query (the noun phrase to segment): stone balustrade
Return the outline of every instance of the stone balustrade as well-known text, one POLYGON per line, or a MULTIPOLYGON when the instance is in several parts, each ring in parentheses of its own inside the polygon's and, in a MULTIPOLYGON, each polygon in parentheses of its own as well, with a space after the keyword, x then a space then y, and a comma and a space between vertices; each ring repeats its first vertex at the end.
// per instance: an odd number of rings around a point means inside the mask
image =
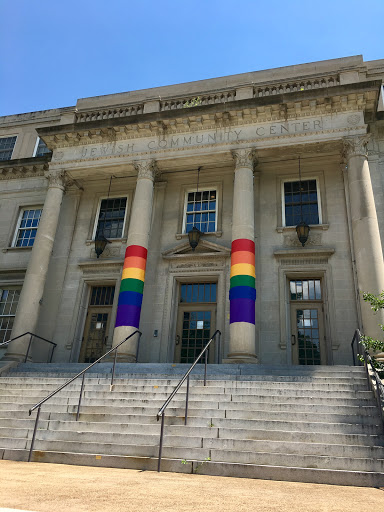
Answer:
POLYGON ((130 105, 123 107, 121 107, 84 112, 80 112, 76 114, 76 122, 88 122, 116 118, 121 118, 133 115, 143 114, 143 104, 137 104, 135 105, 130 105))
POLYGON ((257 86, 254 87, 254 96, 255 98, 288 93, 300 91, 317 89, 326 87, 330 87, 340 85, 340 80, 338 75, 327 76, 327 77, 311 79, 306 79, 301 81, 297 81, 285 83, 257 86))
POLYGON ((198 94, 192 97, 173 99, 162 101, 160 105, 160 110, 163 111, 178 109, 187 108, 198 106, 203 106, 213 104, 230 102, 236 100, 236 94, 235 90, 230 90, 232 91, 228 91, 210 94, 200 95, 198 94))

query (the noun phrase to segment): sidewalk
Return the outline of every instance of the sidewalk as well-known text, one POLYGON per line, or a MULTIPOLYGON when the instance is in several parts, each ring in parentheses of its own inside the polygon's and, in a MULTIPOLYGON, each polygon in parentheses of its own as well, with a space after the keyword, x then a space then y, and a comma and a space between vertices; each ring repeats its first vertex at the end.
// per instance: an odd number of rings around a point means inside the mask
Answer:
POLYGON ((384 509, 384 489, 378 489, 273 481, 218 477, 172 473, 160 473, 131 470, 19 462, 0 460, 1 483, 0 488, 0 507, 25 511, 42 512, 97 512, 101 511, 126 512, 187 512, 191 511, 216 512, 265 512, 269 511, 290 512, 367 512, 384 509))

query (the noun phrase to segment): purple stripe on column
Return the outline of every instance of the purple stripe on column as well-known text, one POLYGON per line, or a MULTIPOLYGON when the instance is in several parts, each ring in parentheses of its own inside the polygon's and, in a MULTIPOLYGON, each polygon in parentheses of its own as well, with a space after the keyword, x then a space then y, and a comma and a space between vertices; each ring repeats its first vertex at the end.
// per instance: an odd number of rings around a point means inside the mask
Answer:
POLYGON ((139 328, 140 317, 141 307, 136 305, 126 304, 122 304, 118 306, 117 311, 116 322, 115 327, 124 326, 131 326, 137 328, 139 328))
POLYGON ((255 302, 253 299, 241 298, 237 298, 230 301, 230 323, 241 322, 245 322, 255 324, 255 302))

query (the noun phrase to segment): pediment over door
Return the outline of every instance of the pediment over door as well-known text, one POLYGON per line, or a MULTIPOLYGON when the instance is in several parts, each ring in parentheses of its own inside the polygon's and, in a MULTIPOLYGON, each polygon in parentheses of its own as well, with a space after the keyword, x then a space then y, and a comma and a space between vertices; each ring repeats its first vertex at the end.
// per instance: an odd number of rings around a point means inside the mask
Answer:
POLYGON ((186 241, 162 253, 163 258, 169 260, 192 259, 199 259, 226 258, 230 257, 231 251, 229 248, 215 243, 204 240, 200 240, 199 244, 193 252, 188 241, 186 241))

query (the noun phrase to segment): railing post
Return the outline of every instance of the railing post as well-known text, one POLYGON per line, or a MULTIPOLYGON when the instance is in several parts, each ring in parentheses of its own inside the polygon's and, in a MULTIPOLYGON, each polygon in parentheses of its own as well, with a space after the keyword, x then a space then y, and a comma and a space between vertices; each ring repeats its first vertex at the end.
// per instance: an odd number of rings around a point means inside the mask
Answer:
POLYGON ((78 421, 80 413, 80 409, 82 398, 84 388, 85 380, 85 372, 82 377, 82 381, 81 388, 78 405, 76 417, 76 421, 78 421))
POLYGON ((111 381, 110 387, 110 391, 112 391, 113 387, 114 378, 115 374, 115 370, 117 355, 117 350, 116 348, 115 352, 113 365, 111 381))
POLYGON ((218 347, 217 352, 218 350, 218 359, 217 364, 220 364, 221 360, 221 333, 219 330, 218 337, 218 344, 217 342, 218 347))
POLYGON ((39 418, 41 407, 42 406, 39 406, 37 412, 36 417, 33 434, 28 458, 28 462, 30 462, 32 456, 34 445, 37 429, 39 418))
POLYGON ((161 422, 160 443, 159 446, 158 465, 158 472, 162 471, 161 470, 161 462, 162 452, 163 442, 164 424, 164 420, 165 414, 164 412, 162 413, 161 422))
POLYGON ((51 354, 49 359, 49 363, 53 362, 52 361, 54 351, 56 347, 56 345, 52 345, 52 349, 51 354))
POLYGON ((190 383, 189 376, 188 374, 187 381, 186 397, 185 414, 185 420, 184 425, 187 425, 188 409, 189 391, 189 385, 190 383))
POLYGON ((139 336, 137 345, 136 354, 136 363, 138 362, 138 358, 140 345, 141 338, 141 334, 139 331, 139 336))
POLYGON ((28 362, 27 361, 27 360, 29 353, 32 341, 33 335, 31 335, 30 338, 27 351, 25 356, 24 363, 28 362))
POLYGON ((207 376, 207 369, 208 353, 208 348, 205 352, 205 360, 204 377, 204 386, 206 386, 207 376))

